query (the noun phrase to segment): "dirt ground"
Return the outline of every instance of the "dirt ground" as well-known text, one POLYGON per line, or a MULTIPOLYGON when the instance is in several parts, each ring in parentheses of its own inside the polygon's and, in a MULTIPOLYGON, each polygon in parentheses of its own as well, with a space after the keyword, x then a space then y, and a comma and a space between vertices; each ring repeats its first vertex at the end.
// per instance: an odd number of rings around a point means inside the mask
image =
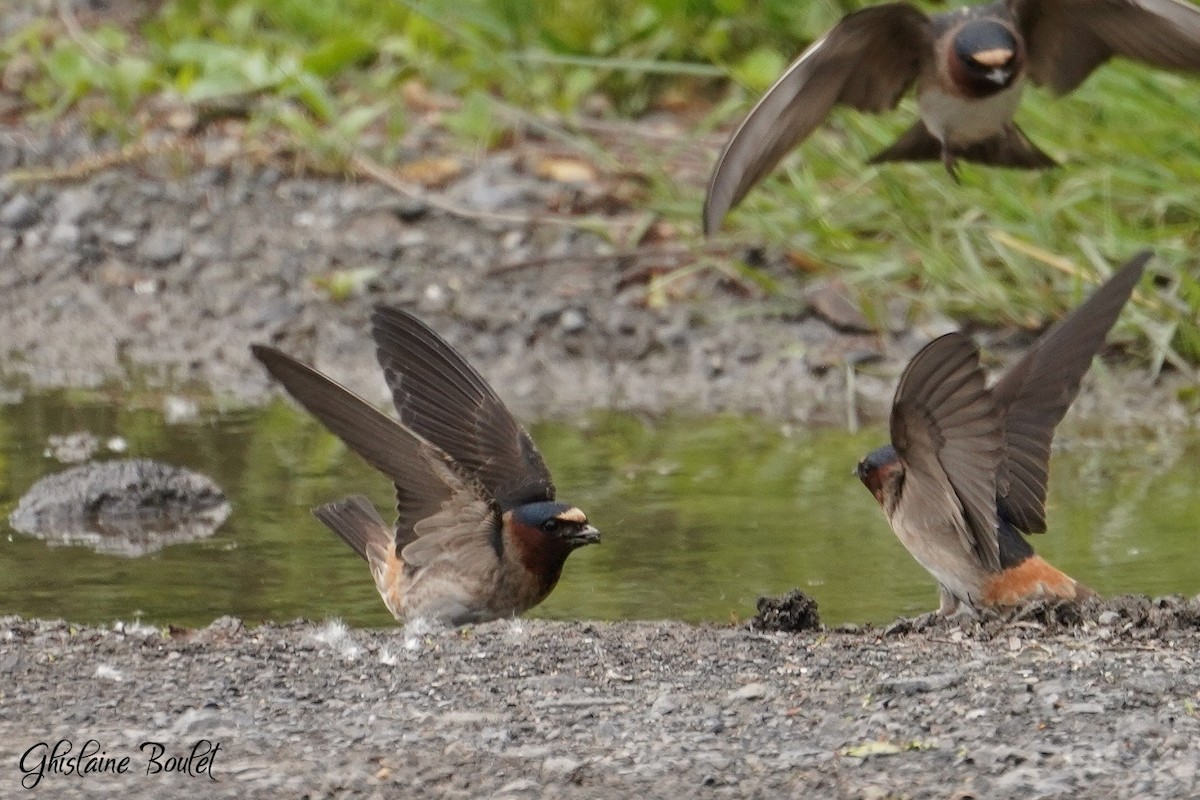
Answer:
MULTIPOLYGON (((1200 750, 1200 608, 1197 600, 1161 603, 1124 598, 1069 620, 1039 611, 990 622, 790 634, 674 623, 502 622, 463 632, 352 631, 300 622, 246 629, 232 619, 172 636, 128 626, 104 629, 13 618, 0 620, 0 796, 118 797, 709 797, 994 798, 1197 797, 1200 750), (23 788, 60 741, 78 756, 90 739, 114 766, 128 756, 127 773, 62 774, 50 764, 37 788, 23 788), (191 774, 146 772, 192 752, 191 774)), ((772 300, 713 269, 677 282, 665 306, 647 302, 647 277, 670 268, 670 258, 613 254, 613 245, 573 226, 537 223, 547 211, 585 205, 588 192, 535 176, 520 149, 484 157, 430 203, 400 195, 378 182, 306 177, 224 156, 217 137, 197 142, 198 153, 150 156, 60 179, 0 180, 0 316, 5 324, 0 370, 19 387, 95 386, 111 382, 188 385, 226 400, 261 402, 270 390, 246 346, 271 341, 381 402, 385 395, 366 334, 369 309, 379 301, 412 307, 459 346, 523 418, 573 415, 588 408, 742 412, 812 423, 881 417, 903 362, 931 336, 951 328, 947 319, 903 317, 882 337, 864 330, 825 281, 808 279, 776 254, 759 259, 783 295, 772 300), (352 289, 336 300, 321 281, 348 279, 352 289)), ((68 168, 105 149, 67 124, 54 131, 0 131, 0 172, 68 168)), ((1103 392, 1085 391, 1079 413, 1127 423, 1146 405, 1142 375, 1117 369, 1105 374, 1103 392)), ((1169 375, 1154 391, 1157 424, 1189 424, 1169 375)), ((1028 337, 984 331, 983 339, 1010 359, 1028 337)))
MULTIPOLYGON (((552 182, 531 173, 532 154, 519 148, 485 157, 427 202, 399 194, 378 182, 299 177, 230 155, 231 142, 215 134, 181 151, 139 156, 115 166, 95 168, 98 153, 113 152, 65 122, 55 131, 13 129, 0 133, 0 198, 0 313, 6 324, 0 371, 32 387, 84 387, 110 383, 189 385, 236 402, 259 402, 270 386, 247 349, 251 342, 273 342, 381 403, 387 397, 367 335, 369 310, 379 302, 412 308, 464 351, 522 417, 571 416, 594 407, 654 413, 732 411, 802 422, 835 423, 883 417, 902 364, 931 337, 955 327, 947 318, 908 319, 899 311, 885 335, 869 332, 837 279, 806 276, 777 255, 751 253, 781 292, 772 298, 718 270, 703 270, 670 283, 666 304, 648 302, 648 279, 667 273, 678 261, 652 247, 638 255, 614 252, 613 244, 570 225, 538 223, 552 210, 585 206, 596 190, 552 182), (330 293, 330 280, 350 288, 330 293)), ((1144 401, 1144 375, 1116 370, 1100 393, 1085 392, 1081 408, 1101 403, 1105 419, 1131 418, 1130 393, 1144 401)), ((1188 415, 1172 398, 1181 379, 1168 374, 1159 385, 1160 424, 1186 423, 1188 415)), ((980 335, 1000 359, 1013 356, 1030 337, 1000 330, 980 335)))

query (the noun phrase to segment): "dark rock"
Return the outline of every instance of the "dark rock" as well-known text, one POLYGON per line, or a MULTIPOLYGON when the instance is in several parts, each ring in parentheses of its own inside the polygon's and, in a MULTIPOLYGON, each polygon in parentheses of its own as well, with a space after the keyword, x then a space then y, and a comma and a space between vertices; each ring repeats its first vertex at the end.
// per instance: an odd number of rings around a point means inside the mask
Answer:
POLYGON ((23 193, 18 193, 0 208, 0 224, 15 230, 23 230, 37 223, 41 218, 41 213, 38 207, 23 193))
POLYGON ((101 552, 132 557, 154 552, 167 545, 211 536, 229 515, 230 507, 222 490, 210 479, 195 472, 145 459, 89 462, 41 479, 24 494, 8 520, 14 529, 57 545, 86 545, 101 552))

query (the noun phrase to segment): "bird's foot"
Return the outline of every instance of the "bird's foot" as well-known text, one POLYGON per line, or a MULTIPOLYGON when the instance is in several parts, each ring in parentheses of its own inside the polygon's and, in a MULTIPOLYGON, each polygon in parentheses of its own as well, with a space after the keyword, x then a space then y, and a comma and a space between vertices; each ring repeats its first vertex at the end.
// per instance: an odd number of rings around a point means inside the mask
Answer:
POLYGON ((944 147, 942 153, 942 161, 947 172, 955 182, 957 184, 961 184, 961 180, 958 168, 958 161, 954 154, 950 151, 948 147, 944 147))

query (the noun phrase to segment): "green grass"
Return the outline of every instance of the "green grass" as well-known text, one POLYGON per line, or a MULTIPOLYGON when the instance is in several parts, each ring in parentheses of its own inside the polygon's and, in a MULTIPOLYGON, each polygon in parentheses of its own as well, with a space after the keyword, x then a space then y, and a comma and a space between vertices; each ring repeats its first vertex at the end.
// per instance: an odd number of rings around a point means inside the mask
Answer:
MULTIPOLYGON (((248 136, 280 135, 311 162, 336 170, 362 150, 386 161, 398 158, 396 142, 413 121, 403 91, 413 81, 462 101, 442 121, 471 148, 503 143, 517 109, 566 128, 580 106, 600 98, 613 116, 637 116, 668 95, 694 98, 697 109, 712 108, 700 132, 732 121, 806 44, 861 2, 768 0, 175 0, 131 27, 88 20, 72 27, 57 16, 35 21, 0 44, 0 68, 16 80, 32 114, 49 118, 80 112, 98 130, 132 141, 158 122, 151 99, 170 98, 204 117, 246 116, 248 136)), ((1030 90, 1017 119, 1034 141, 1063 162, 1064 168, 1034 175, 964 166, 962 186, 954 184, 937 165, 866 167, 862 163, 916 116, 908 100, 896 113, 877 117, 839 111, 728 219, 726 236, 803 253, 841 274, 870 307, 901 294, 912 301, 915 313, 934 308, 966 323, 1040 325, 1076 303, 1089 286, 1141 247, 1153 247, 1161 285, 1124 314, 1118 333, 1152 364, 1194 365, 1200 361, 1200 142, 1195 132, 1200 80, 1118 64, 1103 68, 1071 97, 1058 99, 1030 90)), ((697 237, 702 186, 674 181, 652 143, 644 147, 650 207, 689 237, 697 237)), ((572 133, 584 153, 595 145, 572 133)), ((702 146, 686 140, 674 149, 702 146)))

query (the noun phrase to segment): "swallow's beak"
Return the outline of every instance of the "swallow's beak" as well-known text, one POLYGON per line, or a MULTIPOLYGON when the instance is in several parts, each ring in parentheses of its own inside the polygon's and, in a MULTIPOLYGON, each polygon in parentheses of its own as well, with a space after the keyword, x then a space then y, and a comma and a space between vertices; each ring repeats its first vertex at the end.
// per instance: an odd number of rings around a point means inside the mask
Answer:
POLYGON ((976 64, 987 69, 985 76, 988 80, 1000 86, 1005 86, 1010 82, 1013 76, 1013 61, 1014 55, 1013 51, 1006 48, 994 48, 974 53, 971 58, 976 64))
POLYGON ((574 548, 581 547, 590 544, 597 544, 601 541, 600 531, 592 525, 588 524, 576 531, 566 538, 567 544, 574 548))
POLYGON ((1014 55, 1012 50, 1005 48, 995 48, 984 50, 974 53, 971 57, 977 64, 987 67, 998 69, 1006 67, 1011 61, 1014 55))

